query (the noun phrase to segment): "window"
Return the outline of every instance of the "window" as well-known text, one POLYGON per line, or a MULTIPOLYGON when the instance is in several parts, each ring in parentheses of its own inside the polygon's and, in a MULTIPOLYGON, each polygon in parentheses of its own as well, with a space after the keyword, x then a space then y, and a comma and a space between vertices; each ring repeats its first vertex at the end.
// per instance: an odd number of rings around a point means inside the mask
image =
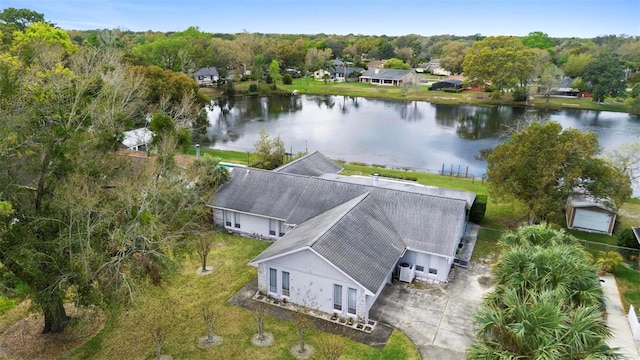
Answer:
POLYGON ((231 219, 231 215, 229 211, 224 210, 223 212, 225 224, 225 226, 231 227, 232 226, 231 219))
POLYGON ((282 295, 286 296, 290 296, 289 273, 284 271, 282 273, 282 295))
POLYGON ((276 235, 276 231, 278 223, 278 221, 274 219, 270 219, 269 222, 269 234, 272 235, 276 235))
POLYGON ((270 268, 269 291, 273 293, 277 293, 277 270, 272 268, 270 268))
POLYGON ((348 313, 351 314, 356 314, 356 304, 357 290, 349 287, 348 292, 348 313))
POLYGON ((429 274, 437 274, 437 269, 431 268, 429 268, 429 274))
POLYGON ((236 213, 234 213, 234 223, 235 228, 240 228, 240 214, 236 213))
POLYGON ((418 265, 416 265, 415 268, 416 271, 424 272, 424 266, 418 265))
POLYGON ((334 306, 333 305, 334 310, 337 310, 342 311, 342 287, 343 286, 334 284, 333 292, 333 296, 334 306))

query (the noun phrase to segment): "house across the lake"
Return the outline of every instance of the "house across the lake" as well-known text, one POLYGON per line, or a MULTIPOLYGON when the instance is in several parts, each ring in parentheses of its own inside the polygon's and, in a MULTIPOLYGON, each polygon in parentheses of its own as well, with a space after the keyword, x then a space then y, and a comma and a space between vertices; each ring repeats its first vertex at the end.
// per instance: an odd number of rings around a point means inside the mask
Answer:
POLYGON ((216 67, 205 67, 207 68, 202 68, 196 71, 193 76, 195 80, 199 85, 203 86, 212 85, 216 83, 219 79, 219 75, 218 71, 216 67))
POLYGON ((434 90, 453 89, 457 90, 462 88, 463 81, 459 79, 444 79, 444 80, 436 82, 431 85, 430 90, 434 90))
POLYGON ((360 78, 360 82, 377 85, 392 86, 415 85, 419 84, 420 80, 419 76, 416 74, 415 70, 405 70, 369 68, 360 78))
POLYGON ((320 153, 315 152, 272 171, 249 168, 235 168, 231 173, 231 180, 224 184, 209 204, 213 209, 215 222, 229 231, 275 241, 272 245, 249 263, 258 268, 258 287, 262 293, 294 303, 313 307, 321 311, 354 318, 360 321, 368 321, 369 311, 386 284, 396 277, 403 282, 418 279, 446 282, 464 233, 470 209, 476 196, 467 192, 424 186, 416 183, 371 177, 360 177, 340 175, 342 168, 320 153))

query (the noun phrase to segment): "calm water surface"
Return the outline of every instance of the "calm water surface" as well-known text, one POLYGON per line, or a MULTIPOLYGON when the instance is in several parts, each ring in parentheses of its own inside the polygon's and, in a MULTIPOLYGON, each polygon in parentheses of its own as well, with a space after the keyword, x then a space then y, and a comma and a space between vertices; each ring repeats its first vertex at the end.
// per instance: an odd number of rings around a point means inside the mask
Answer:
POLYGON ((197 135, 195 140, 205 146, 228 150, 251 151, 261 129, 265 129, 273 136, 279 135, 290 152, 313 151, 318 150, 332 158, 433 171, 454 169, 480 176, 485 173, 486 163, 483 159, 487 151, 507 139, 502 135, 504 128, 529 111, 558 122, 564 127, 597 132, 601 146, 606 150, 611 150, 621 144, 640 141, 640 118, 624 113, 577 110, 561 110, 548 112, 508 106, 485 107, 458 105, 441 105, 417 101, 407 102, 336 96, 302 96, 291 97, 248 97, 230 100, 216 99, 207 107, 209 126, 205 133, 197 135))

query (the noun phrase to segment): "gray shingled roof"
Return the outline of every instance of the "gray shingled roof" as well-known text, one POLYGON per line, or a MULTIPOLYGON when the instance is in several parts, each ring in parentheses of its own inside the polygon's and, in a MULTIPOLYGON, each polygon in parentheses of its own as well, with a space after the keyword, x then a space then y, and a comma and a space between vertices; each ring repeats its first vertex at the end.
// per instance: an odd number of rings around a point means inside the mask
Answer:
MULTIPOLYGON (((405 181, 392 179, 388 179, 380 176, 376 186, 378 187, 409 192, 455 199, 462 199, 466 201, 469 209, 475 200, 476 195, 473 193, 452 189, 424 185, 411 181, 405 181)), ((368 186, 373 185, 373 177, 363 176, 350 176, 326 173, 318 176, 321 178, 329 180, 333 180, 368 186)))
POLYGON ((389 271, 403 254, 405 249, 403 241, 395 231, 393 225, 369 193, 365 193, 309 220, 293 229, 250 262, 255 264, 268 259, 308 248, 312 249, 357 282, 373 293, 377 292, 380 284, 384 284, 389 271))
POLYGON ((344 169, 322 154, 317 151, 312 153, 311 153, 273 170, 273 171, 294 174, 309 176, 318 176, 327 173, 338 173, 344 169))
POLYGON ((463 222, 467 200, 460 198, 451 198, 407 191, 391 188, 362 185, 339 180, 304 176, 247 168, 235 168, 231 175, 231 179, 221 187, 210 206, 250 213, 283 220, 288 224, 301 225, 306 221, 360 195, 370 192, 393 225, 395 230, 411 249, 431 253, 452 256, 460 239, 456 238, 453 229, 463 222))
POLYGON ((592 207, 596 207, 601 209, 607 211, 615 213, 616 209, 615 203, 609 199, 597 199, 591 195, 585 194, 573 194, 569 196, 568 200, 573 208, 592 207))
POLYGON ((367 78, 385 80, 401 80, 405 76, 411 72, 411 70, 386 69, 385 69, 369 69, 361 76, 367 78))
POLYGON ((220 76, 216 67, 206 67, 198 70, 194 73, 194 76, 220 76))

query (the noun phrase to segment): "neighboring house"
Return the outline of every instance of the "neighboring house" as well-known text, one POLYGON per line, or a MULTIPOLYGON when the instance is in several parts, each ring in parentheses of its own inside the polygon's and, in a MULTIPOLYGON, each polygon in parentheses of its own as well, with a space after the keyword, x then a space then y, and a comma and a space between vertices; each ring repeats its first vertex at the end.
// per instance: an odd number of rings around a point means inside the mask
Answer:
POLYGON ((153 136, 153 132, 145 128, 140 128, 132 130, 123 132, 123 137, 122 144, 130 150, 141 151, 147 151, 153 136))
POLYGON ((349 80, 349 79, 357 81, 359 76, 364 72, 364 68, 354 67, 350 67, 340 66, 335 68, 335 69, 332 73, 332 78, 339 82, 343 82, 349 80), (352 77, 349 76, 355 73, 359 75, 355 77, 352 77))
POLYGON ((321 69, 314 71, 313 75, 315 79, 319 81, 323 81, 327 80, 332 81, 334 80, 333 75, 330 71, 324 69, 321 69), (325 80, 325 75, 327 75, 327 77, 325 80))
POLYGON ((416 72, 421 73, 430 73, 435 75, 446 76, 450 76, 451 72, 445 69, 440 66, 440 59, 434 59, 428 62, 420 64, 415 70, 416 72))
POLYGON ((258 267, 258 288, 265 294, 326 312, 368 321, 369 311, 384 287, 395 275, 404 281, 411 281, 415 278, 446 282, 466 227, 469 210, 475 198, 474 193, 424 186, 416 183, 367 177, 340 176, 341 168, 319 152, 315 152, 273 171, 245 168, 234 168, 230 180, 221 187, 210 204, 214 212, 214 220, 228 231, 277 241, 248 264, 258 267))
POLYGON ((566 208, 566 214, 567 228, 591 232, 601 233, 611 235, 615 224, 616 216, 616 209, 612 202, 598 200, 589 195, 581 194, 574 194, 568 197, 566 208))
POLYGON ((430 88, 430 90, 457 89, 461 89, 463 81, 459 79, 446 79, 441 81, 433 83, 430 88))
POLYGON ((366 71, 360 78, 360 82, 372 84, 376 85, 391 86, 416 85, 420 83, 420 79, 414 70, 381 69, 375 68, 366 71))
POLYGON ((580 93, 579 89, 571 88, 572 79, 564 79, 558 81, 558 87, 552 89, 549 96, 558 97, 566 97, 577 98, 580 93))
POLYGON ((218 71, 216 67, 205 67, 207 68, 202 68, 195 72, 193 75, 194 78, 199 85, 212 85, 216 83, 219 79, 219 75, 218 71))
POLYGON ((384 67, 384 61, 380 60, 373 60, 367 63, 367 67, 368 69, 372 69, 376 68, 380 69, 384 67))

